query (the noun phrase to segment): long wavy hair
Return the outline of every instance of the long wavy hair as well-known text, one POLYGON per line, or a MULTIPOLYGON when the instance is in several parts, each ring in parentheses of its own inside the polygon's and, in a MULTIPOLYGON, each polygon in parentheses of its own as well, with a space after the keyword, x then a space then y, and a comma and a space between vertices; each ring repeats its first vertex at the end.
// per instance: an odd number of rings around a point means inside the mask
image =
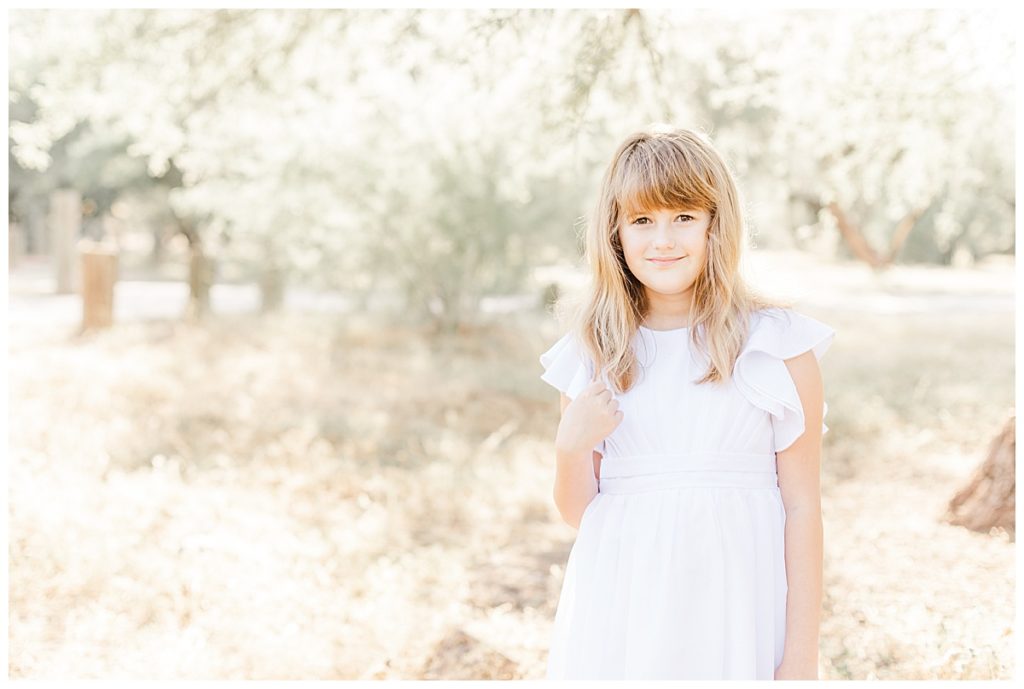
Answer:
POLYGON ((748 238, 738 187, 724 159, 704 134, 688 129, 655 124, 628 136, 617 148, 605 172, 595 208, 585 229, 585 253, 591 279, 584 292, 557 305, 559 312, 569 311, 570 327, 588 351, 596 367, 619 393, 629 390, 637 381, 638 363, 631 344, 649 309, 644 285, 632 274, 626 263, 620 239, 620 223, 628 216, 663 208, 693 208, 708 211, 712 219, 708 228, 706 261, 694 283, 690 308, 690 340, 706 357, 710 365, 698 384, 728 380, 748 336, 751 313, 766 308, 792 306, 758 294, 744 282, 740 272, 741 255, 748 238))

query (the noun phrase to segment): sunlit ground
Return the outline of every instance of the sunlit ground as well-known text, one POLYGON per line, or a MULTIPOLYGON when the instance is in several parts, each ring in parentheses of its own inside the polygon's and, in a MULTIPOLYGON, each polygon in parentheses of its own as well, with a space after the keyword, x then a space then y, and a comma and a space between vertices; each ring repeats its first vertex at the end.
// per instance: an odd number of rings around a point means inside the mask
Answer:
MULTIPOLYGON (((540 380, 537 356, 561 333, 551 318, 539 313, 512 317, 449 342, 425 342, 414 330, 369 328, 342 316, 221 317, 202 327, 165 322, 129 325, 74 341, 63 327, 10 328, 10 675, 14 678, 235 678, 312 679, 397 678, 541 678, 563 568, 575 531, 560 521, 550 495, 558 394, 540 380)), ((1013 405, 1013 312, 939 308, 930 313, 876 313, 842 305, 871 297, 860 266, 833 266, 830 273, 806 270, 799 277, 836 299, 826 308, 808 303, 801 310, 832 325, 839 333, 823 364, 829 409, 823 471, 826 554, 820 676, 833 679, 1007 679, 1012 676, 1013 546, 1005 534, 978 534, 941 522, 946 503, 979 462, 1013 405)), ((1005 272, 944 271, 941 290, 961 294, 1012 294, 1005 272)))

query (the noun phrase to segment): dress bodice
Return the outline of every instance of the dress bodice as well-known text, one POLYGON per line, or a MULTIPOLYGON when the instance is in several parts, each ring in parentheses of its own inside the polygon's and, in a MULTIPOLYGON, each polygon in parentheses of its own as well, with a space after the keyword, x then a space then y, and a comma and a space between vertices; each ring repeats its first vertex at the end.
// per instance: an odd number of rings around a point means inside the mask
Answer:
MULTIPOLYGON (((624 415, 621 424, 594 449, 608 457, 662 454, 696 455, 703 453, 728 454, 774 453, 785 449, 805 431, 804 409, 785 361, 811 349, 819 361, 834 339, 835 331, 823 323, 791 309, 773 308, 752 313, 748 337, 737 359, 730 379, 718 383, 695 383, 707 371, 708 361, 691 340, 689 327, 660 331, 641 326, 632 339, 639 366, 638 378, 630 390, 615 396, 624 415)), ((539 358, 545 370, 541 378, 574 399, 593 377, 594 365, 573 333, 567 333, 539 358)), ((823 422, 823 433, 829 430, 823 422)))

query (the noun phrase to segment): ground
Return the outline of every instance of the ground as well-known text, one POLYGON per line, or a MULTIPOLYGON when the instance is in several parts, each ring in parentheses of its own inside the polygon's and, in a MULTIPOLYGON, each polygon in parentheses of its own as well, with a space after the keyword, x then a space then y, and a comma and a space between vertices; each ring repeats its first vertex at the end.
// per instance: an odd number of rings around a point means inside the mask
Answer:
MULTIPOLYGON (((335 314, 293 312, 263 317, 234 313, 189 326, 164 317, 123 322, 110 331, 78 338, 49 304, 62 297, 16 294, 12 280, 9 338, 9 669, 11 678, 305 679, 540 678, 564 566, 575 532, 560 520, 550 497, 559 394, 539 380, 538 354, 560 336, 559 328, 544 313, 514 313, 448 341, 428 340, 416 331, 335 314)), ((779 256, 777 263, 815 289, 797 308, 837 329, 837 338, 822 364, 829 409, 822 478, 826 553, 820 677, 832 679, 1007 679, 1013 676, 1014 545, 1004 533, 977 534, 943 522, 944 505, 977 465, 1014 404, 1014 330, 1010 271, 900 269, 878 282, 857 264, 818 266, 779 256)))

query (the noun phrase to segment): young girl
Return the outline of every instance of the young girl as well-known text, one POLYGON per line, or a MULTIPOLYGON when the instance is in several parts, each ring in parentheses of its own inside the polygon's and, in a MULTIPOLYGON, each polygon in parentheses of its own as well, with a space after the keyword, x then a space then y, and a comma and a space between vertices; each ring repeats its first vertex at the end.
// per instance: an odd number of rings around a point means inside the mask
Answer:
POLYGON ((544 380, 561 391, 562 414, 556 438, 557 470, 553 497, 563 518, 579 530, 568 559, 550 643, 547 679, 769 679, 816 678, 822 559, 819 467, 826 406, 818 362, 833 341, 836 331, 819 321, 754 295, 738 273, 745 232, 738 191, 724 160, 703 135, 684 129, 653 128, 629 136, 614 154, 603 180, 595 215, 587 230, 586 249, 593 280, 572 329, 540 357, 544 380))

